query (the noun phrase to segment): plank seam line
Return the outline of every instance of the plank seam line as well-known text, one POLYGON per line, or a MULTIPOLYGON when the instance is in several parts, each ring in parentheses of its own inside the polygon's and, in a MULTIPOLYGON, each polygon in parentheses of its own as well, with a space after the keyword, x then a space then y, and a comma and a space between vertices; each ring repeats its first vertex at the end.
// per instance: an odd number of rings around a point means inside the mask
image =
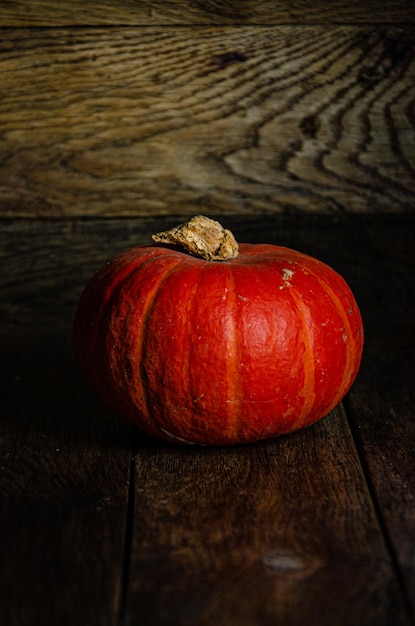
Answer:
POLYGON ((125 623, 126 609, 129 588, 131 568, 131 561, 133 538, 134 529, 135 499, 136 473, 137 437, 134 427, 131 427, 131 451, 127 507, 125 527, 124 552, 122 564, 121 579, 117 624, 121 626, 125 623))
POLYGON ((360 438, 352 416, 353 412, 347 397, 343 401, 343 406, 355 449, 372 503, 374 510, 385 544, 385 546, 391 558, 392 563, 401 591, 403 603, 410 621, 411 625, 415 626, 415 617, 413 613, 410 597, 410 593, 406 583, 405 578, 388 529, 373 483, 369 466, 364 456, 361 451, 361 447, 359 444, 360 438))

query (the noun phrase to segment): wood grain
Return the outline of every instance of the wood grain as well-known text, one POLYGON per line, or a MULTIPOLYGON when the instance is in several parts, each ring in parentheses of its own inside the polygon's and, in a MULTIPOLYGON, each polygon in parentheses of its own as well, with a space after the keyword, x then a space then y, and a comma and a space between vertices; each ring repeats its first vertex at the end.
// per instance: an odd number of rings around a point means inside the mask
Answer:
POLYGON ((393 568, 383 542, 344 415, 339 409, 322 422, 302 432, 248 448, 210 449, 181 449, 139 443, 136 457, 135 510, 129 595, 127 599, 126 624, 152 625, 156 615, 158 624, 206 626, 213 623, 223 626, 285 625, 338 626, 359 623, 363 614, 365 626, 408 623, 404 606, 394 579, 393 568))
POLYGON ((85 387, 72 361, 61 346, 55 345, 53 354, 51 343, 39 341, 36 351, 31 347, 23 348, 11 355, 3 351, 0 372, 2 387, 0 430, 0 531, 2 539, 0 547, 0 622, 12 626, 30 626, 34 624, 87 625, 113 626, 119 615, 123 580, 125 531, 127 514, 131 448, 129 430, 105 410, 85 387))
POLYGON ((359 280, 361 297, 365 303, 367 332, 365 355, 360 375, 349 396, 348 407, 354 434, 358 444, 374 498, 390 543, 394 551, 412 608, 415 616, 415 578, 411 573, 415 568, 414 530, 415 526, 415 471, 413 458, 415 446, 415 389, 414 384, 415 362, 415 328, 414 324, 415 308, 414 292, 415 278, 415 226, 409 227, 406 232, 396 230, 393 235, 394 245, 385 246, 385 234, 378 233, 376 240, 369 244, 370 235, 365 237, 368 250, 384 250, 384 254, 369 254, 365 263, 361 265, 359 280))
POLYGON ((86 387, 73 360, 71 346, 71 312, 74 305, 73 287, 66 292, 65 282, 76 269, 73 258, 65 257, 65 229, 42 228, 40 223, 21 231, 10 223, 0 237, 1 276, 0 337, 1 351, 0 370, 1 392, 0 441, 0 560, 0 623, 12 626, 30 626, 42 624, 114 626, 119 615, 122 593, 131 455, 130 430, 104 408, 86 387))
POLYGON ((332 0, 329 5, 321 0, 312 2, 294 1, 275 2, 271 0, 246 0, 242 1, 232 0, 225 2, 218 0, 171 0, 167 1, 157 0, 125 0, 115 3, 108 0, 94 1, 86 3, 81 0, 72 0, 57 4, 51 0, 33 0, 29 3, 23 0, 10 0, 0 6, 0 25, 5 26, 49 26, 82 25, 155 25, 236 24, 325 23, 398 22, 407 23, 415 20, 415 9, 412 0, 387 0, 380 3, 375 0, 367 0, 363 3, 359 0, 332 0))
POLYGON ((415 524, 415 474, 413 456, 415 444, 413 376, 415 366, 413 348, 406 360, 402 354, 389 362, 391 376, 377 376, 375 368, 363 370, 357 385, 353 389, 348 404, 351 417, 354 422, 354 432, 362 452, 362 458, 368 474, 371 487, 388 539, 396 558, 407 597, 415 615, 415 578, 413 574, 415 566, 414 532, 415 524))
POLYGON ((0 68, 2 95, 0 103, 0 214, 7 217, 136 216, 206 213, 216 214, 313 212, 332 213, 412 212, 415 204, 414 148, 415 37, 412 29, 394 27, 308 26, 257 27, 139 28, 28 30, 4 30, 0 44, 0 68))

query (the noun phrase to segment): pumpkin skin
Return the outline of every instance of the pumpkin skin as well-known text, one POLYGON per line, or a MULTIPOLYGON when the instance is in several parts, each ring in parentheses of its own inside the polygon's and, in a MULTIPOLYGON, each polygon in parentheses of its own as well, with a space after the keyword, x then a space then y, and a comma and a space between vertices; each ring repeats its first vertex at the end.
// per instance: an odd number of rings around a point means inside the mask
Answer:
POLYGON ((86 287, 77 308, 74 326, 74 351, 82 372, 98 396, 115 412, 148 433, 178 443, 225 445, 245 443, 276 436, 308 426, 329 413, 350 389, 359 369, 363 347, 363 329, 361 316, 353 294, 343 278, 328 266, 312 257, 290 249, 268 244, 240 244, 238 258, 220 262, 203 260, 167 246, 149 245, 134 248, 119 255, 97 272, 86 287))

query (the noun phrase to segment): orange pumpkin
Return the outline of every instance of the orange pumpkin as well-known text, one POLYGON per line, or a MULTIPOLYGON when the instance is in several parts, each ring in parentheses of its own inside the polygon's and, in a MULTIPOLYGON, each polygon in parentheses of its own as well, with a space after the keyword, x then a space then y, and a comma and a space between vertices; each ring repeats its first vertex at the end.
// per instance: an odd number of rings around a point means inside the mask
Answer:
POLYGON ((89 282, 78 305, 74 328, 74 350, 81 369, 98 396, 118 414, 149 433, 175 442, 224 445, 250 442, 283 434, 309 425, 330 412, 349 390, 359 369, 363 346, 362 318, 352 292, 342 277, 324 263, 297 251, 269 244, 241 244, 234 258, 219 261, 200 258, 172 246, 161 243, 134 248, 119 255, 103 267, 89 282))

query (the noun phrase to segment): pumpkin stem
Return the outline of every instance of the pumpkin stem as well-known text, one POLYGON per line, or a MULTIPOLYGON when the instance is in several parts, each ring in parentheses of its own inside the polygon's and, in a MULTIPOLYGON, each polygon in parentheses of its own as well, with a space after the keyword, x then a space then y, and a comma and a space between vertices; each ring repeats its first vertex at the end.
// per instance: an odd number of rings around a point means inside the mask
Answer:
POLYGON ((199 215, 192 218, 187 222, 167 231, 162 232, 152 235, 152 239, 158 243, 181 246, 192 255, 201 258, 208 260, 221 261, 229 260, 237 257, 239 253, 238 249, 238 245, 232 233, 228 230, 223 228, 220 223, 204 216, 199 215))

